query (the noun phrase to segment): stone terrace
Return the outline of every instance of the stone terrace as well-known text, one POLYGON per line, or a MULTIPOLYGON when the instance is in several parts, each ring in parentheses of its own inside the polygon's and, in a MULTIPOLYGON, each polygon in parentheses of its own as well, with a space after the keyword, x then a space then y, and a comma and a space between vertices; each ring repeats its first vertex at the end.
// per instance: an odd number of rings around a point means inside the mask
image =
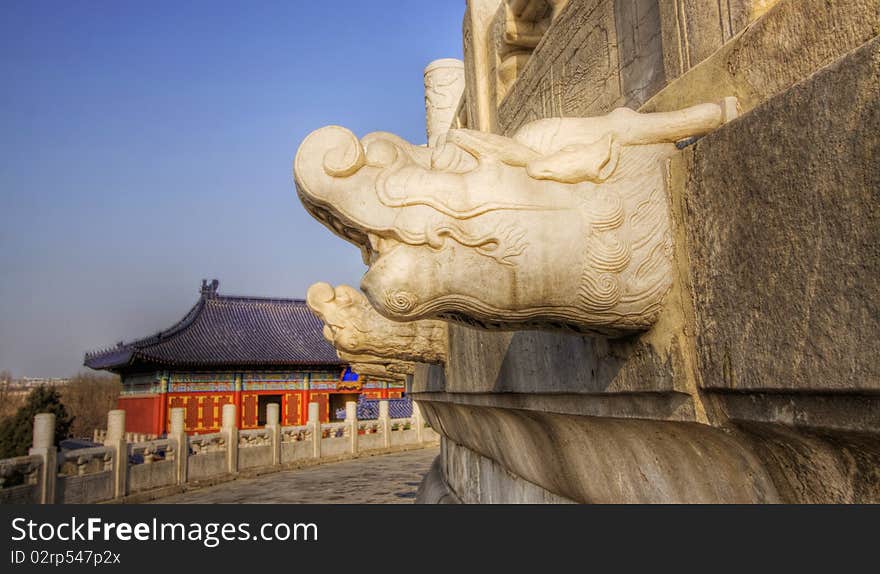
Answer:
POLYGON ((190 503, 257 503, 374 504, 413 503, 419 484, 439 452, 437 446, 389 455, 366 457, 296 470, 284 471, 249 479, 243 479, 158 499, 150 502, 163 504, 190 503))

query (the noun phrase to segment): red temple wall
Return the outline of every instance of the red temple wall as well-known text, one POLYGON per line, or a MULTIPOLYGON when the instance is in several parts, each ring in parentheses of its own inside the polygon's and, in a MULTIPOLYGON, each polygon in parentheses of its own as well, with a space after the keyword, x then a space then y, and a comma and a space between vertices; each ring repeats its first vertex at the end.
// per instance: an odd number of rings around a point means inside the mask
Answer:
MULTIPOLYGON (((258 428, 258 414, 259 395, 281 395, 281 424, 286 425, 301 425, 307 423, 308 413, 308 402, 313 401, 319 403, 320 421, 325 422, 329 421, 329 397, 334 391, 270 390, 266 391, 241 391, 239 398, 239 428, 246 429, 258 428), (306 394, 311 394, 307 400, 306 394)), ((202 434, 216 432, 220 429, 223 405, 235 402, 235 393, 220 392, 216 393, 168 393, 167 419, 170 426, 170 408, 186 408, 185 423, 187 432, 202 434)))
POLYGON ((280 416, 282 425, 301 425, 306 423, 308 409, 304 410, 303 405, 308 403, 303 399, 307 391, 297 390, 276 390, 254 391, 245 390, 241 392, 241 402, 239 428, 245 429, 258 428, 259 415, 258 410, 259 396, 266 395, 281 395, 282 400, 280 416))
POLYGON ((304 412, 304 405, 308 403, 304 399, 305 391, 291 391, 285 393, 281 416, 283 425, 300 425, 305 424, 307 417, 307 412, 304 412))
MULTIPOLYGON (((231 403, 236 404, 239 414, 238 426, 242 429, 259 428, 258 408, 260 395, 281 395, 281 425, 304 425, 308 420, 308 402, 318 402, 320 422, 328 422, 330 418, 330 395, 345 392, 351 393, 350 389, 345 391, 321 390, 283 390, 195 392, 181 392, 143 396, 120 396, 118 406, 126 411, 126 426, 128 431, 149 434, 162 435, 170 430, 170 409, 175 408, 185 408, 185 430, 192 434, 204 434, 220 431, 223 405, 231 403)), ((369 388, 360 391, 365 397, 373 399, 398 398, 403 395, 403 389, 369 388)))
POLYGON ((310 402, 317 402, 319 405, 319 419, 322 423, 329 421, 329 391, 310 391, 310 402))
POLYGON ((159 435, 163 433, 161 427, 162 395, 149 395, 147 396, 120 396, 118 400, 118 408, 126 411, 126 430, 130 432, 159 435))
POLYGON ((223 405, 234 402, 234 393, 226 392, 212 392, 208 393, 168 393, 166 423, 166 433, 170 428, 170 408, 185 408, 184 418, 186 431, 190 433, 197 433, 202 434, 216 432, 220 429, 223 405))

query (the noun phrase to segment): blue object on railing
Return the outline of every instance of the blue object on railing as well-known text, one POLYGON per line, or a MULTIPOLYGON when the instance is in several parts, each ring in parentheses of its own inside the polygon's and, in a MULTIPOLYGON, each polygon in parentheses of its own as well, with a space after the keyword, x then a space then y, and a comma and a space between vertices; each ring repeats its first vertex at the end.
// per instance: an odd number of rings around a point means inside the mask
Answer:
POLYGON ((389 399, 389 414, 390 418, 408 418, 412 416, 412 401, 410 397, 406 396, 398 399, 389 399))
MULTIPOLYGON (((357 402, 357 416, 358 420, 374 420, 378 419, 379 411, 379 399, 371 399, 360 396, 357 402)), ((412 400, 407 396, 399 398, 389 399, 389 418, 408 418, 412 416, 412 400)), ((335 410, 336 419, 341 420, 345 420, 345 408, 335 410)))

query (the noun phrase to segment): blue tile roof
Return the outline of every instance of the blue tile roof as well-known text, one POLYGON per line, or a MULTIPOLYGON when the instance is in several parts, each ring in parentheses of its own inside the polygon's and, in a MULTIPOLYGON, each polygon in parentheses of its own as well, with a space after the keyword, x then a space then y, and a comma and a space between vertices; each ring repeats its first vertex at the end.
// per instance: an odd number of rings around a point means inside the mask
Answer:
POLYGON ((284 366, 318 365, 338 366, 343 364, 332 345, 322 337, 323 323, 308 308, 304 300, 229 296, 218 295, 216 281, 209 286, 203 285, 201 298, 182 320, 168 329, 149 337, 127 343, 121 343, 113 348, 85 354, 84 365, 94 369, 118 370, 140 363, 185 367, 284 366))

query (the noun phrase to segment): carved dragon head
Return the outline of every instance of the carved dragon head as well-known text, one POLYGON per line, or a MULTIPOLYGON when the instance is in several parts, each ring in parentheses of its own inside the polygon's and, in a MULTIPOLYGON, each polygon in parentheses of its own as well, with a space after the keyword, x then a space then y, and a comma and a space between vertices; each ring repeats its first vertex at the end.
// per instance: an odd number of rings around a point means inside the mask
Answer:
POLYGON ((360 247, 369 269, 360 286, 374 308, 384 316, 401 322, 430 318, 462 321, 486 328, 518 329, 526 327, 561 328, 612 335, 647 329, 656 319, 671 282, 671 238, 662 162, 676 150, 672 142, 711 131, 725 120, 724 106, 705 104, 676 112, 641 114, 623 108, 601 117, 539 120, 523 127, 511 138, 467 130, 451 130, 439 148, 417 147, 390 133, 374 132, 360 140, 343 127, 329 126, 310 133, 299 148, 293 167, 298 194, 308 211, 338 235, 360 247))
MULTIPOLYGON (((384 358, 386 362, 391 359, 429 363, 443 363, 446 358, 446 324, 441 321, 429 320, 406 323, 392 321, 382 316, 374 310, 363 294, 351 287, 344 285, 333 287, 326 283, 315 283, 307 291, 307 305, 325 324, 323 332, 326 339, 332 343, 340 352, 370 355, 384 358)), ((357 360, 362 363, 371 361, 357 360)))
POLYGON ((337 350, 337 353, 341 359, 350 365, 353 371, 359 375, 386 381, 405 381, 407 376, 414 373, 415 367, 413 363, 365 354, 349 353, 337 350))

